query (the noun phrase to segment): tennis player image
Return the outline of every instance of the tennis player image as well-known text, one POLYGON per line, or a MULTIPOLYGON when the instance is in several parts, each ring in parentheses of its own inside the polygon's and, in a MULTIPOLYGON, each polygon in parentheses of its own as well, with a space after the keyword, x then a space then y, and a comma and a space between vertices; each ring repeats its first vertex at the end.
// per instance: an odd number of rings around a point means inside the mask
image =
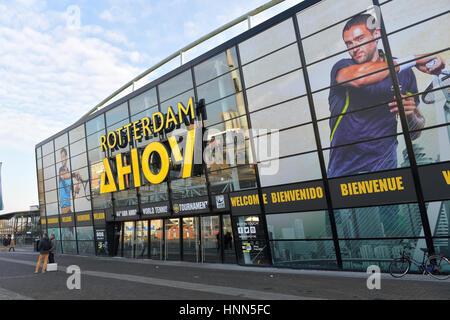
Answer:
MULTIPOLYGON (((61 166, 58 171, 59 173, 59 203, 61 211, 60 213, 62 214, 71 213, 71 194, 72 186, 71 177, 72 175, 70 171, 67 166, 67 152, 65 148, 62 148, 60 152, 61 154, 61 166)), ((79 186, 77 185, 75 189, 75 193, 79 193, 79 186)))
MULTIPOLYGON (((378 48, 380 33, 380 28, 369 29, 368 22, 374 20, 370 14, 360 14, 349 20, 343 29, 342 36, 351 58, 338 61, 331 70, 331 87, 328 99, 331 113, 330 126, 330 142, 331 148, 328 169, 328 176, 332 177, 397 168, 397 136, 398 108, 396 102, 386 103, 394 99, 395 94, 386 59, 383 51, 378 48), (356 142, 380 137, 386 138, 359 143, 356 142), (353 112, 362 108, 378 105, 360 112, 353 112), (342 147, 334 148, 332 147, 349 144, 342 147), (363 77, 366 73, 371 75, 363 77)), ((425 119, 416 107, 420 104, 418 96, 408 98, 408 95, 418 93, 417 82, 412 67, 424 73, 438 75, 445 66, 445 62, 439 55, 418 54, 400 58, 393 58, 403 100, 403 104, 409 127, 413 129, 420 129, 424 127, 425 119)), ((419 137, 420 133, 410 134, 413 140, 419 137)))

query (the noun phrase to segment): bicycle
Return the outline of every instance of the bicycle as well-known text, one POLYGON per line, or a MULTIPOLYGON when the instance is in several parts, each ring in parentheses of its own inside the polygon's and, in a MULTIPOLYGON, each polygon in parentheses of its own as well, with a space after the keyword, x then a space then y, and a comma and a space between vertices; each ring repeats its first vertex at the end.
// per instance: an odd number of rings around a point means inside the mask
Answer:
POLYGON ((403 249, 401 257, 393 259, 389 266, 389 273, 395 278, 400 278, 407 274, 410 270, 412 262, 416 267, 423 272, 423 275, 429 275, 436 279, 441 280, 445 280, 450 278, 450 263, 449 259, 442 254, 435 254, 428 256, 428 248, 421 248, 420 250, 424 252, 423 258, 421 263, 417 261, 409 255, 406 251, 406 249, 415 249, 407 244, 403 249))

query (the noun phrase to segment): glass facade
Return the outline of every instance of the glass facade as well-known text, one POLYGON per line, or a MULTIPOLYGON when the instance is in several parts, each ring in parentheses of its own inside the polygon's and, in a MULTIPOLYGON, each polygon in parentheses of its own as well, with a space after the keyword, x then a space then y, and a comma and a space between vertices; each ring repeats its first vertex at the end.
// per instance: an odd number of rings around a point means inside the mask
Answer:
MULTIPOLYGON (((107 241, 109 254, 137 258, 282 266, 296 268, 362 270, 376 263, 386 272, 390 260, 400 254, 402 243, 449 254, 450 153, 449 76, 445 68, 450 58, 449 41, 445 31, 449 15, 449 1, 435 0, 432 6, 420 1, 392 0, 371 9, 372 1, 351 0, 344 2, 322 0, 301 10, 296 6, 195 60, 97 112, 79 123, 37 145, 36 160, 41 217, 46 219, 48 230, 57 231, 63 253, 94 254, 107 241), (169 153, 168 178, 154 185, 143 172, 123 174, 123 190, 100 194, 102 176, 106 176, 105 157, 116 171, 116 156, 120 155, 123 168, 131 165, 135 148, 140 161, 144 156, 144 149, 153 142, 163 143, 169 153), (194 143, 202 151, 187 176, 183 162, 188 138, 177 133, 195 128, 203 134, 194 143), (180 106, 186 108, 191 97, 195 119, 182 118, 180 106), (180 145, 180 156, 173 148, 173 141, 180 145)), ((148 167, 153 174, 161 170, 160 157, 152 153, 148 167)))

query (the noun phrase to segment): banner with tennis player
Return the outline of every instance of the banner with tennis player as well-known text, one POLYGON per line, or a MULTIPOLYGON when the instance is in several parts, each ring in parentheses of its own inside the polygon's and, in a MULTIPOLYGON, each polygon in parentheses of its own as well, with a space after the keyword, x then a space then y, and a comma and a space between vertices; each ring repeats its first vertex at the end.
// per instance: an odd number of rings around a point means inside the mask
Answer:
POLYGON ((428 130, 422 129, 449 123, 449 73, 446 69, 450 57, 448 31, 448 1, 438 0, 431 4, 420 1, 392 1, 377 7, 369 0, 351 0, 344 2, 325 1, 297 15, 311 85, 321 140, 329 178, 406 167, 410 165, 394 89, 386 53, 381 36, 382 30, 381 15, 383 20, 388 38, 409 131, 418 164, 422 164, 450 160, 450 127, 445 126, 428 130), (327 25, 333 26, 317 33, 327 25))

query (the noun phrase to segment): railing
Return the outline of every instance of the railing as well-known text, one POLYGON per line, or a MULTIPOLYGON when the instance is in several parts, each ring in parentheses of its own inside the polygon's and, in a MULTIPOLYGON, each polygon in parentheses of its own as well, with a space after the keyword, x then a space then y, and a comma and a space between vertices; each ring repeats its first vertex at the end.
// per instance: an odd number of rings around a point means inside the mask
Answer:
POLYGON ((130 86, 133 92, 136 82, 158 69, 178 56, 180 57, 180 65, 184 65, 184 53, 202 43, 240 23, 247 20, 248 22, 248 29, 252 28, 252 17, 286 0, 272 0, 261 6, 256 8, 245 14, 220 27, 211 32, 170 55, 161 61, 145 71, 130 81, 114 92, 90 110, 77 121, 83 120, 93 113, 100 109, 109 102, 113 102, 112 100, 124 91, 130 88, 130 86))

